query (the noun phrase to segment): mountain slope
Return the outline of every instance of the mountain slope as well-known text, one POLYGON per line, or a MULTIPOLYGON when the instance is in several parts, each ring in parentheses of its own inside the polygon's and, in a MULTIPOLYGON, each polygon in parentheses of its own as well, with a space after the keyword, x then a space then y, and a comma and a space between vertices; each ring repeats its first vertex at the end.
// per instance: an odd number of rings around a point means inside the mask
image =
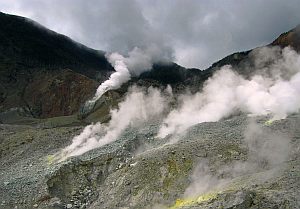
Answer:
MULTIPOLYGON (((86 47, 73 41, 69 38, 49 30, 26 18, 0 13, 0 22, 3 27, 0 28, 0 113, 10 110, 25 113, 25 115, 37 118, 44 118, 76 114, 87 99, 92 97, 99 83, 108 78, 113 69, 104 56, 103 52, 97 51, 86 47)), ((251 65, 251 50, 244 52, 234 53, 215 63, 210 67, 203 71, 196 69, 187 69, 174 63, 164 64, 158 63, 154 65, 152 70, 144 73, 139 78, 134 78, 117 90, 111 91, 104 95, 102 99, 92 112, 86 113, 79 117, 84 118, 88 116, 87 121, 102 121, 108 119, 109 109, 123 99, 123 98, 129 86, 136 85, 144 87, 153 86, 165 88, 168 83, 172 86, 174 93, 179 93, 188 89, 192 92, 199 91, 206 80, 217 70, 223 65, 228 64, 235 66, 251 65)), ((299 39, 300 25, 298 27, 282 35, 274 41, 271 45, 278 45, 282 47, 289 45, 297 50, 300 48, 299 39)), ((238 67, 239 73, 246 76, 251 75, 251 69, 247 71, 242 67, 238 67)), ((0 115, 0 121, 6 119, 0 115)))
POLYGON ((3 61, 1 64, 8 65, 12 64, 20 68, 45 68, 49 69, 58 68, 69 68, 76 72, 78 72, 91 78, 96 78, 96 71, 110 71, 113 69, 104 57, 104 52, 93 50, 73 41, 69 38, 63 35, 58 34, 48 29, 29 19, 17 16, 0 13, 0 20, 1 24, 0 33, 0 56, 3 61))
MULTIPOLYGON (((234 70, 244 77, 251 77, 254 73, 258 73, 255 64, 256 50, 262 47, 255 48, 256 49, 234 53, 212 64, 208 69, 201 71, 198 69, 187 69, 174 63, 166 64, 155 64, 152 70, 144 73, 138 78, 134 78, 126 84, 125 84, 119 89, 108 92, 99 100, 93 111, 83 115, 83 117, 87 117, 88 121, 105 121, 109 113, 109 109, 123 99, 123 97, 127 91, 129 86, 136 85, 144 87, 154 86, 161 88, 165 88, 167 84, 170 84, 173 90, 173 93, 182 93, 188 89, 193 93, 200 91, 205 81, 210 77, 224 65, 232 65, 234 70)), ((297 27, 287 32, 280 35, 275 41, 267 46, 275 46, 283 48, 289 46, 299 52, 300 46, 300 24, 297 27)))
POLYGON ((93 94, 98 84, 96 81, 102 81, 106 79, 113 70, 113 69, 106 59, 103 52, 97 51, 86 47, 73 41, 67 37, 56 33, 47 29, 28 19, 22 17, 0 13, 0 112, 6 111, 12 108, 18 108, 22 111, 34 117, 49 117, 72 114, 78 111, 80 105, 89 97, 93 94), (74 94, 78 96, 71 96, 74 94))
MULTIPOLYGON (((69 115, 76 113, 88 98, 92 97, 99 83, 108 78, 113 69, 104 56, 104 52, 93 50, 73 41, 67 37, 56 33, 47 29, 33 21, 22 17, 0 13, 0 22, 2 26, 0 29, 0 113, 13 110, 23 114, 37 118, 45 118, 58 116, 69 115), (66 71, 69 76, 65 77, 66 71), (66 79, 70 77, 71 75, 72 79, 66 79)), ((202 73, 196 69, 192 70, 188 70, 171 62, 170 64, 157 64, 153 67, 153 71, 142 74, 140 78, 135 78, 124 86, 121 90, 121 97, 126 91, 128 86, 135 84, 142 85, 154 85, 161 86, 170 83, 176 86, 181 85, 186 86, 190 79, 196 76, 201 77, 202 73)), ((0 114, 0 120, 7 121, 0 114)))

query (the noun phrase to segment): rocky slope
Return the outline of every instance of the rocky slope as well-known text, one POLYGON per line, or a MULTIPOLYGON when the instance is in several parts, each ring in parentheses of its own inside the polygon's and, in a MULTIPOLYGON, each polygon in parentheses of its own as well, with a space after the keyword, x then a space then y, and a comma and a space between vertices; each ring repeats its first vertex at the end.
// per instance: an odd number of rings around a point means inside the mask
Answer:
MULTIPOLYGON (((266 117, 248 119, 243 115, 214 123, 204 123, 196 125, 189 130, 179 141, 167 144, 168 139, 163 140, 155 137, 158 127, 156 122, 145 124, 135 128, 128 128, 116 142, 61 163, 56 164, 51 161, 51 154, 68 144, 73 136, 79 133, 81 127, 62 127, 49 129, 49 126, 33 126, 1 125, 0 144, 1 142, 0 190, 1 208, 5 209, 16 208, 115 208, 296 208, 300 206, 299 193, 300 182, 299 151, 299 135, 300 115, 297 114, 276 122, 269 126, 265 126, 266 117), (244 133, 249 126, 249 121, 256 121, 258 127, 266 132, 284 136, 290 150, 288 155, 274 163, 272 159, 251 162, 255 156, 263 153, 250 153, 244 133), (210 185, 208 189, 199 194, 192 189, 194 196, 186 198, 183 194, 194 186, 201 188, 210 185), (204 162, 208 169, 201 172, 195 172, 195 168, 204 162), (230 172, 235 167, 244 167, 243 171, 230 172)), ((278 151, 285 148, 285 144, 276 144, 278 151)), ((265 143, 269 142, 264 138, 260 138, 265 143)), ((266 137, 264 134, 258 137, 266 137)))

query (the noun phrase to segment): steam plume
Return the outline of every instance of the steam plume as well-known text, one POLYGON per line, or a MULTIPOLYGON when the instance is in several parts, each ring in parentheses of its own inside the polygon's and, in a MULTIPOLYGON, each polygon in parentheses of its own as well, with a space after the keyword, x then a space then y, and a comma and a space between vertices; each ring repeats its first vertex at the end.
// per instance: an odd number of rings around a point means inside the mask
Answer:
POLYGON ((161 94, 159 90, 153 88, 149 88, 145 94, 141 89, 132 88, 127 96, 126 95, 125 101, 120 103, 118 109, 111 110, 111 119, 108 124, 104 124, 98 123, 86 126, 80 135, 74 137, 71 145, 65 148, 59 156, 60 160, 62 160, 68 157, 73 156, 80 155, 90 150, 110 143, 116 140, 120 135, 129 125, 134 126, 150 120, 160 115, 163 111, 165 107, 165 100, 161 94))
POLYGON ((198 123, 217 121, 232 114, 237 111, 241 111, 253 115, 263 115, 272 114, 272 120, 285 118, 288 114, 299 111, 300 105, 300 57, 296 52, 289 48, 285 48, 282 52, 275 56, 274 55, 277 48, 262 48, 259 54, 260 59, 256 61, 256 67, 260 66, 262 67, 254 70, 261 73, 258 75, 254 75, 251 79, 247 80, 235 72, 231 66, 225 66, 215 73, 204 85, 203 91, 191 96, 182 96, 181 100, 181 104, 179 108, 171 111, 164 121, 158 134, 159 137, 164 137, 170 134, 180 133, 184 131, 188 128, 198 123))
POLYGON ((93 103, 99 99, 106 91, 115 89, 119 88, 122 84, 130 80, 130 73, 125 62, 125 58, 121 55, 117 53, 113 53, 109 55, 107 54, 106 56, 111 64, 112 64, 116 72, 113 73, 108 80, 105 81, 98 87, 96 92, 94 96, 89 102, 93 102, 93 103))
POLYGON ((151 69, 154 62, 163 61, 168 61, 169 57, 164 55, 164 52, 158 48, 155 44, 153 44, 143 50, 137 47, 128 53, 128 57, 125 57, 118 53, 106 54, 106 57, 111 64, 114 68, 116 72, 112 73, 109 79, 105 81, 98 87, 94 97, 86 102, 83 111, 88 112, 92 110, 94 106, 96 101, 107 91, 117 89, 121 87, 125 83, 130 80, 132 76, 138 76, 142 73, 151 69))

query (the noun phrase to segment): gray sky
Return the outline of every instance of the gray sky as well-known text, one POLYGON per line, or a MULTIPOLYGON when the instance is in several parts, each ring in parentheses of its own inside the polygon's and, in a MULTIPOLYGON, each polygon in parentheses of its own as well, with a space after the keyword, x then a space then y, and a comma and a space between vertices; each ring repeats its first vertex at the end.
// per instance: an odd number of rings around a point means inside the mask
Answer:
POLYGON ((0 11, 28 17, 55 31, 66 35, 90 47, 107 51, 115 51, 126 54, 135 47, 143 48, 152 45, 157 46, 163 51, 165 56, 186 67, 195 67, 203 69, 209 66, 214 62, 236 51, 242 51, 269 43, 280 34, 289 30, 300 23, 300 0, 190 0, 93 0, 0 0, 0 11))

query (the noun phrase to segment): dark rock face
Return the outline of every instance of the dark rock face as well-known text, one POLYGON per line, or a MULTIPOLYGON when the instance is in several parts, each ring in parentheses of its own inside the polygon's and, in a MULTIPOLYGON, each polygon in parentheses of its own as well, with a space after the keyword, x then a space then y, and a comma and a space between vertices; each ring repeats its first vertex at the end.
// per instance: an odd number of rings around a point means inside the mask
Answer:
POLYGON ((15 107, 27 109, 33 117, 49 117, 67 115, 77 112, 82 102, 94 93, 98 81, 106 80, 113 69, 104 56, 104 52, 93 50, 73 41, 69 38, 49 30, 26 18, 0 13, 0 98, 0 111, 4 111, 15 107))
POLYGON ((291 47, 299 53, 300 51, 300 25, 297 26, 297 27, 287 32, 280 35, 271 45, 277 45, 281 47, 291 46, 289 47, 291 47))
POLYGON ((94 92, 97 87, 97 82, 87 77, 70 70, 63 70, 54 75, 52 74, 43 73, 43 75, 40 73, 36 75, 32 82, 29 83, 25 89, 24 94, 24 100, 28 106, 30 112, 33 116, 42 118, 51 117, 62 115, 70 115, 75 113, 78 111, 78 107, 90 97, 94 94, 94 92))
POLYGON ((1 25, 0 32, 0 56, 3 64, 7 66, 12 64, 17 70, 23 67, 24 69, 33 68, 46 68, 49 70, 53 70, 63 68, 67 68, 85 75, 94 79, 97 76, 97 72, 105 72, 114 70, 104 57, 104 52, 94 50, 73 41, 69 38, 47 29, 35 22, 26 18, 0 13, 0 21, 1 25))

